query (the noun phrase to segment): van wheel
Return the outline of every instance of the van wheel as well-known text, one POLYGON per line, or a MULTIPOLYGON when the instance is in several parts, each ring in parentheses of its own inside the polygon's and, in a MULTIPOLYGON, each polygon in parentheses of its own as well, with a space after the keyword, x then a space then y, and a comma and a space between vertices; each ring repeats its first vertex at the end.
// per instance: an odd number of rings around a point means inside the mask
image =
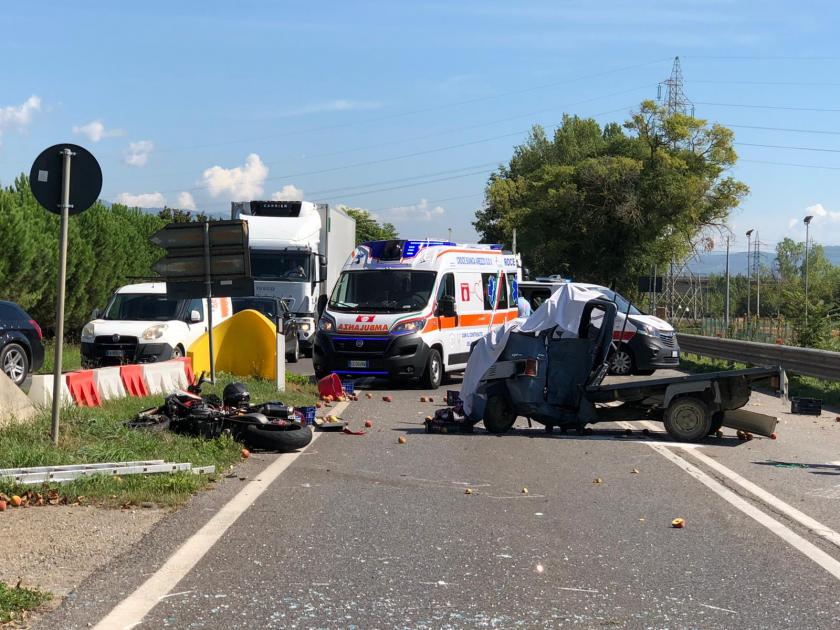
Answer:
POLYGON ((434 390, 439 388, 441 384, 443 376, 443 365, 440 352, 434 348, 430 352, 425 371, 421 381, 424 388, 434 390))
POLYGON ((516 414, 511 408, 505 397, 497 394, 490 397, 486 404, 483 419, 484 426, 487 431, 494 434, 502 434, 508 431, 514 425, 516 418, 516 414))
POLYGON ((609 359, 609 370, 610 374, 623 376, 632 374, 634 365, 632 354, 625 346, 621 346, 613 352, 609 359))
POLYGON ((712 415, 704 401, 693 396, 684 396, 671 401, 664 415, 664 426, 669 435, 675 440, 689 442, 700 440, 709 434, 712 424, 712 415))

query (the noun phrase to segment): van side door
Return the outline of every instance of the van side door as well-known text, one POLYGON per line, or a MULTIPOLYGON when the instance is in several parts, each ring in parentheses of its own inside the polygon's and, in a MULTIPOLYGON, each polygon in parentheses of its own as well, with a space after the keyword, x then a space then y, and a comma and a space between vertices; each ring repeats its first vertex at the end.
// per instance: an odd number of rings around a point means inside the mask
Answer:
POLYGON ((457 302, 455 292, 455 282, 454 273, 448 272, 442 276, 436 297, 435 308, 436 309, 434 314, 437 318, 438 328, 441 341, 445 349, 446 356, 444 359, 447 364, 451 363, 451 357, 458 352, 458 337, 457 330, 459 318, 457 312, 457 302), (442 309, 441 304, 443 300, 448 300, 455 305, 456 312, 454 316, 447 316, 442 309))

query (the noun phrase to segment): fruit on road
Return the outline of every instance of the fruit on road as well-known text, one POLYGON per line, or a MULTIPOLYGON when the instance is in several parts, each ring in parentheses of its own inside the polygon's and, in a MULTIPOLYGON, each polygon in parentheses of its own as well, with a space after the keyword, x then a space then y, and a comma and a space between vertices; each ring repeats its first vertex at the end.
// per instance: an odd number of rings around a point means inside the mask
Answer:
POLYGON ((371 420, 367 420, 364 422, 364 426, 367 428, 371 428, 373 427, 373 423, 371 420))
POLYGON ((374 396, 370 393, 366 393, 366 398, 368 399, 372 399, 373 397, 374 396))
POLYGON ((13 495, 10 500, 11 504, 15 507, 20 507, 22 503, 22 501, 21 497, 17 495, 13 495))
POLYGON ((250 451, 246 448, 242 448, 241 453, 242 458, 246 459, 250 457, 250 451))
POLYGON ((398 443, 402 445, 407 443, 407 439, 403 436, 400 436, 398 439, 398 443))
POLYGON ((383 401, 388 403, 392 402, 392 397, 390 396, 383 396, 383 401))
POLYGON ((778 435, 774 432, 775 433, 771 433, 770 438, 770 439, 775 440, 777 439, 778 435))
POLYGON ((523 487, 521 492, 523 493, 521 494, 528 495, 529 493, 528 489, 527 487, 523 487))
POLYGON ((423 403, 427 402, 427 397, 423 396, 420 397, 420 402, 423 403))
POLYGON ((0 512, 5 511, 6 511, 7 507, 7 502, 4 500, 0 500, 0 512))
POLYGON ((685 524, 685 520, 682 518, 676 518, 672 520, 671 526, 674 528, 684 528, 685 524))
POLYGON ((597 478, 593 480, 594 485, 595 484, 602 484, 603 482, 601 478, 597 478))
POLYGON ((473 494, 473 492, 471 488, 466 488, 465 490, 465 494, 469 495, 473 494))

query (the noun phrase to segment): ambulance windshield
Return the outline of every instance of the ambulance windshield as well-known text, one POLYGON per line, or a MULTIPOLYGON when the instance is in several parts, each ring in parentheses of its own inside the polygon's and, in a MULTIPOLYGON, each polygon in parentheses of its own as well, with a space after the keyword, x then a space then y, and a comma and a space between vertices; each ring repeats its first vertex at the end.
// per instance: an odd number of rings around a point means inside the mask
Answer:
POLYGON ((336 311, 357 311, 391 313, 415 311, 425 307, 431 295, 436 277, 436 271, 389 270, 366 270, 362 271, 344 271, 337 282, 328 307, 336 311))

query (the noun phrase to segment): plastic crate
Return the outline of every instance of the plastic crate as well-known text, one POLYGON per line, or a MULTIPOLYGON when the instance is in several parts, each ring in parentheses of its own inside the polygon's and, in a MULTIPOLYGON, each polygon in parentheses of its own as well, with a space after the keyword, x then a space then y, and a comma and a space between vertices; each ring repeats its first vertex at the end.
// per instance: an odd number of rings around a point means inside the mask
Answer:
POLYGON ((298 407, 297 410, 301 415, 301 421, 303 425, 315 425, 316 407, 312 406, 306 406, 304 407, 298 407))
POLYGON ((353 394, 355 393, 355 382, 351 380, 346 380, 342 382, 343 390, 346 395, 353 394))
POLYGON ((791 413, 794 414, 820 416, 822 411, 822 400, 820 399, 803 397, 791 397, 791 413))

